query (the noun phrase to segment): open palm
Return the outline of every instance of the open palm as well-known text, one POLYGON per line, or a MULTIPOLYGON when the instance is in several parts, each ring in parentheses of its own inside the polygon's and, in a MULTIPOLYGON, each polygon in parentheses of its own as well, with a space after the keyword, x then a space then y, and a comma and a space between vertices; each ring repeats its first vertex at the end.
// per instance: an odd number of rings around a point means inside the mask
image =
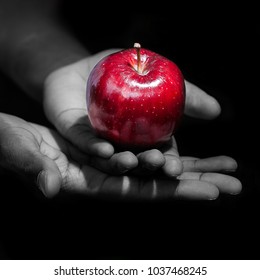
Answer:
POLYGON ((89 164, 92 160, 92 157, 86 155, 59 135, 56 131, 40 125, 27 122, 17 117, 5 114, 0 114, 0 142, 1 146, 0 155, 0 166, 3 166, 25 176, 28 181, 36 183, 47 197, 55 196, 60 190, 92 196, 100 196, 137 199, 161 199, 166 198, 174 199, 178 198, 187 199, 199 199, 203 200, 216 199, 220 193, 238 194, 241 190, 241 184, 239 180, 232 176, 222 173, 224 171, 234 171, 237 166, 235 161, 231 157, 222 156, 200 159, 192 157, 180 157, 183 167, 183 172, 177 178, 171 178, 164 176, 134 176, 134 174, 112 175, 94 168, 89 164))
MULTIPOLYGON (((176 142, 174 136, 160 151, 156 149, 148 150, 137 155, 129 151, 117 152, 111 143, 96 136, 92 128, 87 114, 86 97, 86 82, 91 70, 101 58, 118 50, 107 50, 88 57, 77 62, 59 69, 49 75, 45 82, 44 101, 44 107, 46 115, 60 133, 64 137, 86 154, 96 156, 97 160, 93 161, 94 166, 99 169, 110 173, 121 174, 133 169, 139 168, 154 171, 160 169, 168 176, 175 177, 182 173, 183 165, 179 156, 176 142)), ((186 89, 186 96, 185 113, 192 116, 202 118, 213 118, 219 114, 220 108, 216 100, 191 83, 185 81, 186 89)))

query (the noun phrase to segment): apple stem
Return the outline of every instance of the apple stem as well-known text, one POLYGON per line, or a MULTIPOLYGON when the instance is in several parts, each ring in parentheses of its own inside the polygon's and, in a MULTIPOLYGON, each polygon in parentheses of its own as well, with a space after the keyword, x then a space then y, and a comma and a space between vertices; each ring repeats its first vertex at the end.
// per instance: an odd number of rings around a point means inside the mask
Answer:
POLYGON ((137 54, 137 72, 140 72, 140 53, 141 45, 139 43, 135 43, 134 46, 135 50, 136 48, 137 54))

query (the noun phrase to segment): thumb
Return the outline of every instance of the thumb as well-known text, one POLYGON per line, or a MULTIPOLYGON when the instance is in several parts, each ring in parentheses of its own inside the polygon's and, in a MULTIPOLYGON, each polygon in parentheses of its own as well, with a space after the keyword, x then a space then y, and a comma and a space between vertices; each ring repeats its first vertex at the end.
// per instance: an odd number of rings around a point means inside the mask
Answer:
POLYGON ((208 120, 216 118, 221 112, 221 108, 220 105, 217 100, 195 85, 185 80, 186 94, 185 114, 192 117, 204 119, 208 119, 208 120))
POLYGON ((46 156, 39 153, 35 158, 33 162, 33 165, 31 171, 34 177, 37 185, 46 197, 51 198, 58 194, 60 190, 62 182, 61 175, 59 170, 55 162, 51 159, 46 156))
POLYGON ((53 160, 47 156, 42 154, 38 148, 33 145, 26 144, 21 142, 20 145, 9 145, 6 148, 4 153, 2 153, 2 158, 0 162, 6 168, 14 171, 18 174, 25 178, 27 182, 36 184, 38 186, 45 196, 50 198, 56 195, 59 191, 61 187, 62 181, 61 174, 54 160, 53 160))

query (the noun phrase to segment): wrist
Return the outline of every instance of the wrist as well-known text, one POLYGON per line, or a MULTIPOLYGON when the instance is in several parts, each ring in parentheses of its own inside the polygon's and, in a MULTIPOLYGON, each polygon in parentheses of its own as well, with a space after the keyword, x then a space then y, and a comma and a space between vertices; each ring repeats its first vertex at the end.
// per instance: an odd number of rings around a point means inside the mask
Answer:
POLYGON ((53 21, 47 21, 43 19, 40 19, 35 22, 26 21, 20 26, 8 31, 9 35, 6 35, 4 42, 5 45, 0 49, 4 50, 1 59, 1 66, 3 71, 9 76, 27 93, 33 98, 42 102, 43 82, 49 74, 57 69, 81 59, 89 55, 87 51, 82 45, 57 23, 53 21))

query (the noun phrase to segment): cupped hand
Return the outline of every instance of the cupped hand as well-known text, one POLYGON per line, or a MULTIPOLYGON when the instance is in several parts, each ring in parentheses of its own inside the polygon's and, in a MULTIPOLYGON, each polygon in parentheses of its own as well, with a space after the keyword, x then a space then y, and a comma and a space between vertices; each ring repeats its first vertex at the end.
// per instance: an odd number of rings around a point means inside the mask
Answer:
MULTIPOLYGON (((83 152, 89 155, 96 156, 98 159, 93 161, 94 167, 112 174, 121 174, 136 168, 142 169, 153 170, 162 169, 167 176, 174 177, 178 176, 183 171, 183 166, 178 153, 176 142, 174 138, 161 149, 156 149, 148 150, 137 155, 129 151, 120 152, 116 151, 114 146, 107 141, 96 136, 92 128, 87 115, 86 98, 86 82, 91 70, 100 59, 105 56, 119 50, 114 49, 101 52, 59 69, 50 74, 45 81, 44 92, 44 108, 47 117, 60 133, 64 137, 72 143, 83 152)), ((186 95, 185 114, 194 117, 206 119, 210 119, 216 117, 220 112, 220 107, 217 101, 212 97, 196 86, 185 80, 186 90, 186 95)))
POLYGON ((184 199, 196 199, 207 200, 216 199, 220 193, 238 194, 241 190, 241 184, 239 180, 225 173, 234 171, 237 167, 237 163, 232 158, 225 156, 214 157, 203 159, 191 157, 179 157, 183 165, 183 172, 177 178, 171 178, 158 176, 110 175, 99 170, 90 165, 91 158, 87 156, 68 142, 55 131, 37 124, 29 123, 17 117, 5 114, 0 114, 0 166, 4 167, 24 176, 31 182, 35 183, 47 197, 52 197, 58 194, 61 189, 68 192, 78 193, 88 195, 102 195, 122 198, 145 199, 179 198, 184 199))

